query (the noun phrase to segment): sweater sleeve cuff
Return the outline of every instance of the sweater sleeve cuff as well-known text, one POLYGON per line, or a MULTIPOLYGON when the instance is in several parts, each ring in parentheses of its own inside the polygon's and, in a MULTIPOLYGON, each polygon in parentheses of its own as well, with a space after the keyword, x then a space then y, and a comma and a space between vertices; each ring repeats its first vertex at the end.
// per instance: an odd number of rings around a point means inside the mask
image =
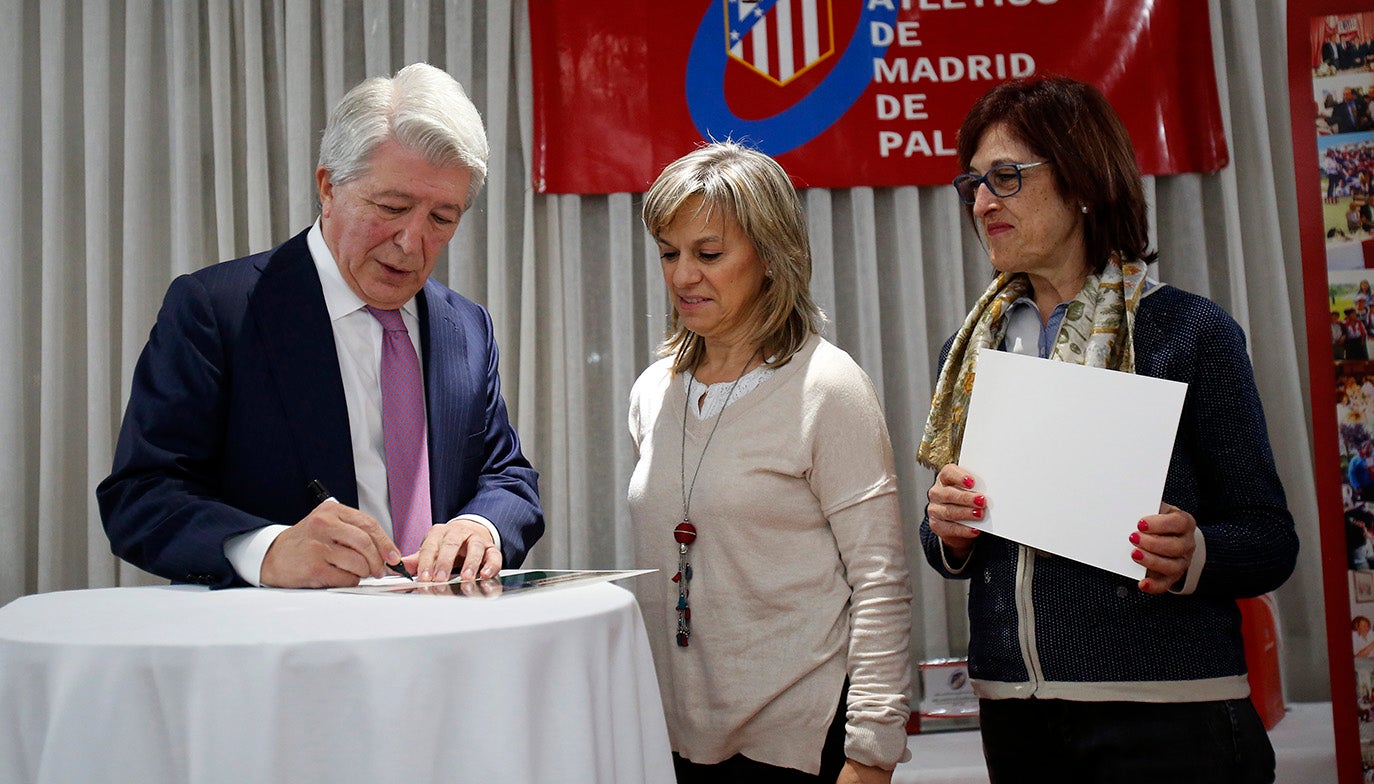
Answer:
POLYGON ((907 743, 907 736, 904 722, 896 725, 881 724, 877 725, 867 724, 861 725, 849 724, 846 729, 845 753, 846 757, 864 765, 893 771, 899 763, 910 761, 911 755, 907 743))
POLYGON ((1205 539, 1200 528, 1195 527, 1194 531, 1195 549, 1188 570, 1183 579, 1170 588, 1170 593, 1181 595, 1188 595, 1195 592, 1206 561, 1206 548, 1205 539))
POLYGON ((942 562, 945 568, 950 575, 957 575, 962 573, 971 561, 976 542, 971 545, 968 555, 956 566, 951 561, 948 549, 943 542, 939 542, 939 549, 942 562))

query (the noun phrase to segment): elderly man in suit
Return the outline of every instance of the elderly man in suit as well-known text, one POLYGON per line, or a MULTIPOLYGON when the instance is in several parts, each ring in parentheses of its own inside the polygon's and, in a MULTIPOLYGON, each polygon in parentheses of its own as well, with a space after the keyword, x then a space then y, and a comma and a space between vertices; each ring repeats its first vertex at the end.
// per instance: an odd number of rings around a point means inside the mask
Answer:
POLYGON ((316 173, 321 213, 315 225, 270 251, 208 267, 173 281, 138 364, 111 474, 96 489, 102 516, 115 555, 171 580, 223 587, 246 584, 291 587, 342 586, 404 566, 422 580, 487 577, 504 566, 518 566, 544 529, 535 472, 524 457, 501 395, 492 322, 485 309, 429 278, 436 261, 484 184, 488 147, 480 115, 456 81, 439 69, 417 63, 388 78, 368 79, 344 96, 328 118, 316 173))
POLYGON ((1351 88, 1347 87, 1343 90, 1341 102, 1333 107, 1332 116, 1335 122, 1338 133, 1351 133, 1367 129, 1368 123, 1368 108, 1364 100, 1351 88))

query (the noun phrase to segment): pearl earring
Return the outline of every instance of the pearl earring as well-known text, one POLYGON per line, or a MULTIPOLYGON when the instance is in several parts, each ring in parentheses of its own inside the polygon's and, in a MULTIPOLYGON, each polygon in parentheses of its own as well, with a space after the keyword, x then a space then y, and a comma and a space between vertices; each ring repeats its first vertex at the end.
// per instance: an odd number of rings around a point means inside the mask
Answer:
POLYGON ((1085 205, 1080 205, 1080 207, 1081 213, 1086 215, 1088 212, 1088 207, 1085 205))

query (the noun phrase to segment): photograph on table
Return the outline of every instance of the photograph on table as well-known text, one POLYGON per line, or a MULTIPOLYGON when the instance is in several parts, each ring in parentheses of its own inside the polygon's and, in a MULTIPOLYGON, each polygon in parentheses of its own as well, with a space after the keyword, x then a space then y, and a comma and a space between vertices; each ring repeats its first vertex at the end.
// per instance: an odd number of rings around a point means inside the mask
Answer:
POLYGON ((333 592, 368 594, 442 596, 451 596, 492 599, 526 593, 535 590, 545 591, 556 588, 567 588, 620 580, 648 573, 654 570, 508 570, 494 577, 475 579, 456 577, 444 582, 415 582, 391 578, 366 582, 357 586, 332 588, 333 592))

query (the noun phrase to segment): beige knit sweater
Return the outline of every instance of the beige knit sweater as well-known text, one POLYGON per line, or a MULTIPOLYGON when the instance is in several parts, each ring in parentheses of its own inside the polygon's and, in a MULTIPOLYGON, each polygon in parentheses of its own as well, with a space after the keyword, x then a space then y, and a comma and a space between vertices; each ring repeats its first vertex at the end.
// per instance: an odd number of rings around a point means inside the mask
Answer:
MULTIPOLYGON (((660 570, 635 581, 656 664, 673 750, 694 762, 714 763, 739 753, 766 763, 817 773, 826 730, 835 713, 846 674, 850 679, 845 754, 858 762, 890 769, 905 757, 910 669, 911 588, 905 559, 891 447, 882 412, 870 380, 845 352, 814 335, 793 359, 747 395, 727 405, 707 451, 691 500, 691 518, 699 534, 691 552, 694 574, 691 582, 692 636, 689 648, 675 645, 677 547, 671 531, 682 518, 684 385, 665 358, 644 371, 631 392, 629 425, 639 458, 628 490, 638 566, 660 570)), ((715 420, 688 415, 686 425, 686 480, 688 484, 715 420)))

